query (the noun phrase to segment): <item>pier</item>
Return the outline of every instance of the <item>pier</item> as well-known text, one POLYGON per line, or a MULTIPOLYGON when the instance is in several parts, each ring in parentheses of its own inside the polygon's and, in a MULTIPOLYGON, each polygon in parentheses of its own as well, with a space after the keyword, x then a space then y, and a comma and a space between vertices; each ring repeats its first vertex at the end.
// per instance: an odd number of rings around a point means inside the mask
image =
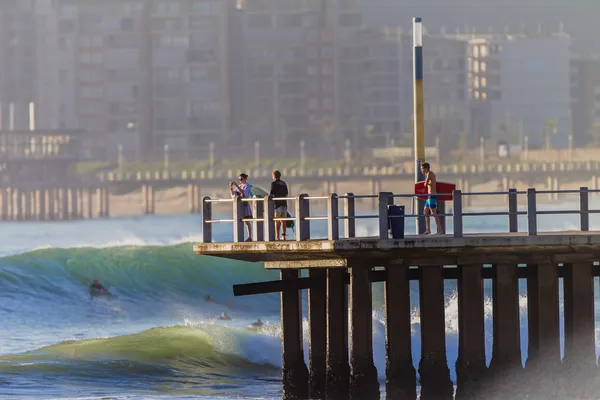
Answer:
POLYGON ((236 284, 233 289, 236 296, 281 292, 282 354, 282 379, 284 399, 379 399, 381 390, 373 358, 372 282, 384 282, 386 354, 385 387, 387 399, 416 399, 418 389, 422 399, 515 399, 598 398, 598 373, 595 354, 594 277, 600 275, 600 232, 590 232, 590 215, 600 213, 599 209, 590 208, 589 197, 596 191, 583 187, 578 190, 564 191, 511 190, 491 193, 464 193, 457 189, 441 217, 447 221, 447 233, 439 235, 391 237, 389 228, 395 218, 419 218, 420 214, 390 215, 389 208, 397 199, 412 198, 412 194, 375 193, 314 196, 303 194, 287 199, 296 225, 296 241, 274 241, 274 198, 230 199, 203 198, 203 242, 193 246, 196 254, 262 263, 266 268, 280 271, 280 281, 236 284), (459 346, 455 383, 451 381, 446 349, 444 284, 447 279, 457 281, 459 346), (421 358, 417 369, 413 364, 411 338, 411 304, 410 281, 419 281, 419 299, 421 328, 421 358), (486 365, 484 317, 484 283, 491 280, 493 308, 493 347, 490 365, 486 365), (566 232, 544 232, 537 228, 540 215, 576 215, 579 229, 566 232), (469 212, 463 210, 464 198, 481 196, 506 196, 506 210, 469 212), (466 218, 487 218, 492 216, 506 218, 507 232, 464 232, 466 218), (522 366, 519 294, 519 280, 526 282, 527 301, 528 346, 526 364, 522 366), (543 209, 538 206, 538 197, 556 194, 577 195, 577 206, 572 209, 543 209), (303 353, 302 306, 300 293, 303 289, 308 291, 309 352, 306 366, 303 353), (211 227, 218 223, 230 223, 233 227, 233 242, 215 242, 211 227), (376 237, 356 237, 356 220, 373 219, 378 227, 376 237), (367 215, 355 214, 355 201, 364 198, 375 199, 378 211, 367 215), (213 215, 212 206, 216 203, 231 203, 231 218, 213 215), (255 242, 243 242, 245 220, 254 224, 255 242), (320 236, 311 231, 311 221, 327 221, 327 233, 320 236), (564 312, 564 358, 561 359, 560 311, 564 312), (245 201, 252 202, 254 218, 242 219, 245 201), (326 213, 312 212, 314 203, 326 203, 326 213), (302 277, 301 270, 308 270, 308 276, 302 277))

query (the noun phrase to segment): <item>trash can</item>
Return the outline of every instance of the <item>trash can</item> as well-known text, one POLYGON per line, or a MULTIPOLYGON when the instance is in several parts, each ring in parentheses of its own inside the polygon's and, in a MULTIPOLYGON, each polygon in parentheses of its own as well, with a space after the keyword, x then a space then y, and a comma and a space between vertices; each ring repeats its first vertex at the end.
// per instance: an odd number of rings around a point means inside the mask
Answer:
POLYGON ((393 205, 388 205, 388 217, 395 216, 394 218, 388 218, 388 225, 391 230, 392 238, 395 239, 404 239, 405 221, 404 217, 405 213, 405 206, 393 205), (396 217, 397 216, 403 216, 401 217, 396 217))

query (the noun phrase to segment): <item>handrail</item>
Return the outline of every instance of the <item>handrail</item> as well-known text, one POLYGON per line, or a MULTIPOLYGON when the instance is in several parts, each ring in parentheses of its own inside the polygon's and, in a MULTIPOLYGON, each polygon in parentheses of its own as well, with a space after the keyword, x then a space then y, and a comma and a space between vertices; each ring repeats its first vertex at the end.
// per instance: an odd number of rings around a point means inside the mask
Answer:
POLYGON ((580 231, 589 231, 589 215, 600 214, 600 209, 589 209, 589 195, 600 191, 583 187, 578 190, 537 190, 531 187, 526 191, 511 190, 495 192, 464 192, 455 189, 452 193, 436 193, 437 197, 446 196, 451 197, 452 210, 447 212, 443 206, 445 202, 438 200, 440 204, 438 213, 434 215, 414 211, 393 216, 389 214, 389 206, 393 205, 395 198, 409 198, 413 200, 413 208, 416 199, 428 196, 427 194, 381 192, 377 194, 361 194, 347 193, 341 196, 335 193, 325 196, 310 196, 304 193, 294 197, 276 198, 269 196, 262 198, 252 198, 212 199, 207 197, 203 198, 203 241, 212 241, 212 223, 234 223, 234 241, 243 241, 246 223, 253 224, 257 240, 273 241, 276 237, 276 222, 285 222, 294 221, 296 226, 296 241, 311 240, 310 226, 312 221, 327 221, 327 239, 336 241, 342 237, 351 238, 355 237, 356 230, 355 226, 356 220, 367 219, 379 219, 379 239, 388 239, 391 220, 414 218, 420 223, 423 218, 435 216, 444 221, 450 217, 453 222, 453 237, 463 237, 463 222, 466 217, 504 216, 508 218, 510 232, 514 233, 519 231, 519 216, 527 216, 527 235, 538 235, 537 218, 542 215, 580 215, 580 231), (507 210, 479 211, 463 211, 463 199, 467 196, 491 196, 507 196, 508 204, 507 210), (537 194, 579 194, 579 209, 538 209, 537 194), (212 203, 233 203, 233 218, 212 219, 212 203), (356 214, 354 202, 358 199, 371 199, 378 203, 377 214, 356 214), (295 206, 289 209, 291 216, 275 216, 275 200, 294 201, 295 206), (327 211, 325 215, 310 215, 310 205, 313 201, 327 201, 327 211), (519 210, 517 198, 524 195, 527 199, 526 210, 519 210), (252 203, 252 215, 247 215, 246 203, 252 203), (340 234, 340 222, 344 223, 344 233, 340 234), (341 200, 343 204, 343 213, 339 209, 341 200))

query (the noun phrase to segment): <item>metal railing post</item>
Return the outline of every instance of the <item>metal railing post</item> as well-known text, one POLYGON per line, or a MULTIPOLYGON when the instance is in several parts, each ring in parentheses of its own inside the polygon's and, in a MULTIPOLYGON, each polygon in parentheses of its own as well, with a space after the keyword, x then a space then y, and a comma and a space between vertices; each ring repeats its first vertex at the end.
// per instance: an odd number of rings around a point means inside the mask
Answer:
MULTIPOLYGON (((255 221, 253 228, 253 234, 254 240, 259 241, 264 241, 264 222, 260 221, 255 221)), ((256 219, 260 219, 264 218, 264 201, 253 201, 253 217, 256 219)))
POLYGON ((518 206, 517 189, 512 188, 508 190, 509 192, 508 196, 509 214, 509 232, 513 233, 514 232, 518 232, 518 206))
POLYGON ((212 224, 208 222, 212 219, 212 203, 210 202, 211 198, 207 196, 202 199, 202 233, 203 243, 212 243, 212 224))
POLYGON ((536 188, 529 188, 527 191, 527 199, 528 205, 527 209, 528 225, 528 235, 537 235, 537 215, 536 192, 536 188))
POLYGON ((345 208, 344 213, 347 218, 346 219, 344 228, 345 228, 344 236, 347 238, 351 238, 355 237, 356 229, 356 221, 353 217, 355 216, 355 202, 354 193, 345 193, 346 199, 344 205, 345 208))
POLYGON ((244 217, 244 203, 241 196, 235 196, 233 200, 233 242, 244 242, 244 223, 242 220, 244 217))
POLYGON ((581 231, 585 231, 585 232, 589 231, 589 193, 587 187, 580 187, 580 227, 581 231))
POLYGON ((299 241, 310 240, 310 221, 305 219, 310 216, 310 212, 309 201, 305 198, 310 196, 307 194, 299 194, 296 199, 296 226, 297 224, 296 240, 299 241))
POLYGON ((379 192, 378 199, 378 204, 379 226, 379 239, 389 239, 388 228, 389 223, 388 218, 388 204, 389 206, 388 200, 390 193, 388 192, 379 192))
POLYGON ((462 199, 462 194, 461 190, 453 190, 453 221, 454 237, 463 237, 463 222, 462 199))
POLYGON ((338 196, 335 192, 329 195, 327 207, 328 207, 327 217, 328 229, 328 240, 337 240, 340 238, 339 231, 339 203, 338 196))
POLYGON ((263 204, 265 222, 264 225, 264 241, 274 241, 276 236, 275 232, 274 211, 275 207, 274 206, 273 195, 268 196, 264 197, 263 204))

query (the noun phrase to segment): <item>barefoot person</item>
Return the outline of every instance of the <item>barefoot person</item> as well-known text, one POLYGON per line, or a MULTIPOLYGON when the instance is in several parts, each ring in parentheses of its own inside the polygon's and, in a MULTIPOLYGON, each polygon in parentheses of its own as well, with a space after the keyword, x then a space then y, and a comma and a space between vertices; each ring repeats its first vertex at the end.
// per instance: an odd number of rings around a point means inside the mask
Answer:
MULTIPOLYGON (((243 198, 248 198, 252 197, 251 192, 252 185, 247 183, 248 175, 243 173, 238 176, 239 178, 240 184, 233 182, 230 183, 230 190, 231 196, 240 196, 243 198)), ((243 218, 252 218, 252 214, 251 205, 248 201, 244 205, 244 214, 243 218)), ((250 221, 244 221, 247 230, 248 238, 246 242, 252 241, 252 234, 251 225, 250 221)))
POLYGON ((430 219, 429 214, 433 215, 436 223, 437 229, 437 233, 440 234, 441 232, 441 226, 439 218, 437 215, 437 206, 436 175, 431 171, 429 163, 423 163, 421 167, 422 172, 425 176, 425 185, 427 188, 428 195, 428 199, 426 200, 424 209, 426 229, 424 234, 431 234, 430 223, 430 219))
MULTIPOLYGON (((272 174, 273 180, 271 184, 270 193, 274 198, 286 198, 288 195, 288 188, 286 183, 281 180, 281 172, 278 170, 274 170, 272 174)), ((274 205, 275 209, 274 218, 286 218, 288 214, 287 209, 287 200, 275 200, 274 205)), ((286 229, 287 221, 275 221, 275 240, 286 240, 286 229)))

